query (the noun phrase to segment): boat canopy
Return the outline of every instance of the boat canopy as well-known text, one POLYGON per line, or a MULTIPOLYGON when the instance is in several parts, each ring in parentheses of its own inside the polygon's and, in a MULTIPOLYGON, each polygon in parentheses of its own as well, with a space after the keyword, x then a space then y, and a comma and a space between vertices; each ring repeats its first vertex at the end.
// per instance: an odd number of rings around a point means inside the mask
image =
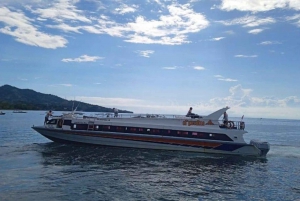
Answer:
POLYGON ((219 119, 223 114, 225 112, 230 108, 228 106, 226 107, 216 111, 205 117, 203 118, 207 119, 214 120, 219 120, 219 119))

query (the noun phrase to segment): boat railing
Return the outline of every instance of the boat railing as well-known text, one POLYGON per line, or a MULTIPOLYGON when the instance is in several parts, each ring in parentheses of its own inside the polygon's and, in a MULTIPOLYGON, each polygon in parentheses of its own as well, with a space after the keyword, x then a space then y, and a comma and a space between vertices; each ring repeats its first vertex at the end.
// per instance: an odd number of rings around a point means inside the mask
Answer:
MULTIPOLYGON (((78 117, 78 120, 82 118, 90 121, 94 121, 98 119, 104 120, 102 119, 122 118, 147 118, 160 119, 165 118, 172 119, 176 119, 197 120, 204 120, 205 122, 211 120, 212 124, 209 125, 214 125, 218 124, 220 128, 232 129, 243 130, 245 129, 245 122, 241 121, 230 121, 226 124, 221 120, 216 120, 206 119, 205 116, 200 118, 195 118, 187 117, 184 115, 171 115, 151 114, 127 114, 129 113, 118 114, 117 116, 113 113, 104 113, 102 114, 97 114, 94 116, 88 116, 78 117)), ((75 117, 72 118, 77 118, 75 114, 75 117)))
POLYGON ((224 120, 220 121, 222 120, 219 120, 219 127, 222 128, 231 129, 244 130, 245 128, 245 122, 241 121, 228 121, 226 125, 223 121, 224 120))

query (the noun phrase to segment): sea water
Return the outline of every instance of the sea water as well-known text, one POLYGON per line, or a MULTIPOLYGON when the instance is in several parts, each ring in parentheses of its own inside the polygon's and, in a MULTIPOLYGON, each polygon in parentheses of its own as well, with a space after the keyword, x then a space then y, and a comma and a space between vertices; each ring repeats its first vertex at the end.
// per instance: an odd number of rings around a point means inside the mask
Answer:
POLYGON ((42 125, 44 120, 45 112, 37 111, 30 111, 26 113, 12 113, 12 111, 6 111, 5 115, 0 116, 0 201, 21 200, 71 200, 105 200, 109 201, 126 200, 160 200, 164 201, 179 200, 276 200, 300 200, 300 120, 264 119, 244 119, 248 133, 244 135, 247 143, 252 139, 258 139, 270 142, 271 148, 266 159, 259 159, 246 157, 206 154, 191 153, 175 151, 153 150, 82 145, 62 144, 51 142, 30 128, 34 125, 42 125))

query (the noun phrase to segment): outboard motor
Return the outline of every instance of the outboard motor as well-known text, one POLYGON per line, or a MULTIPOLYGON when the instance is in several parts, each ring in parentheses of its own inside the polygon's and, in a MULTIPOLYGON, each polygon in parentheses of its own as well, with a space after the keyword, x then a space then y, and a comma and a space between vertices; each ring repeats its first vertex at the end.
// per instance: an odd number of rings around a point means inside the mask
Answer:
POLYGON ((266 155, 270 149, 270 144, 267 142, 263 142, 259 140, 252 140, 251 139, 250 144, 253 145, 258 148, 261 152, 262 153, 259 155, 263 156, 267 156, 266 155))

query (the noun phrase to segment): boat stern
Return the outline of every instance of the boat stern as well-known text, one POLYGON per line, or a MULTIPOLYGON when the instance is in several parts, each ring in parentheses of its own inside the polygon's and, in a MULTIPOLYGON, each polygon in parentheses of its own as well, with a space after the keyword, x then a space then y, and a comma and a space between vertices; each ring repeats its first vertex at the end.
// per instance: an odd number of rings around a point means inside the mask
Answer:
POLYGON ((269 152, 270 148, 270 144, 268 142, 264 142, 259 140, 252 140, 251 139, 250 144, 254 146, 261 151, 260 156, 265 157, 268 152, 269 152))

